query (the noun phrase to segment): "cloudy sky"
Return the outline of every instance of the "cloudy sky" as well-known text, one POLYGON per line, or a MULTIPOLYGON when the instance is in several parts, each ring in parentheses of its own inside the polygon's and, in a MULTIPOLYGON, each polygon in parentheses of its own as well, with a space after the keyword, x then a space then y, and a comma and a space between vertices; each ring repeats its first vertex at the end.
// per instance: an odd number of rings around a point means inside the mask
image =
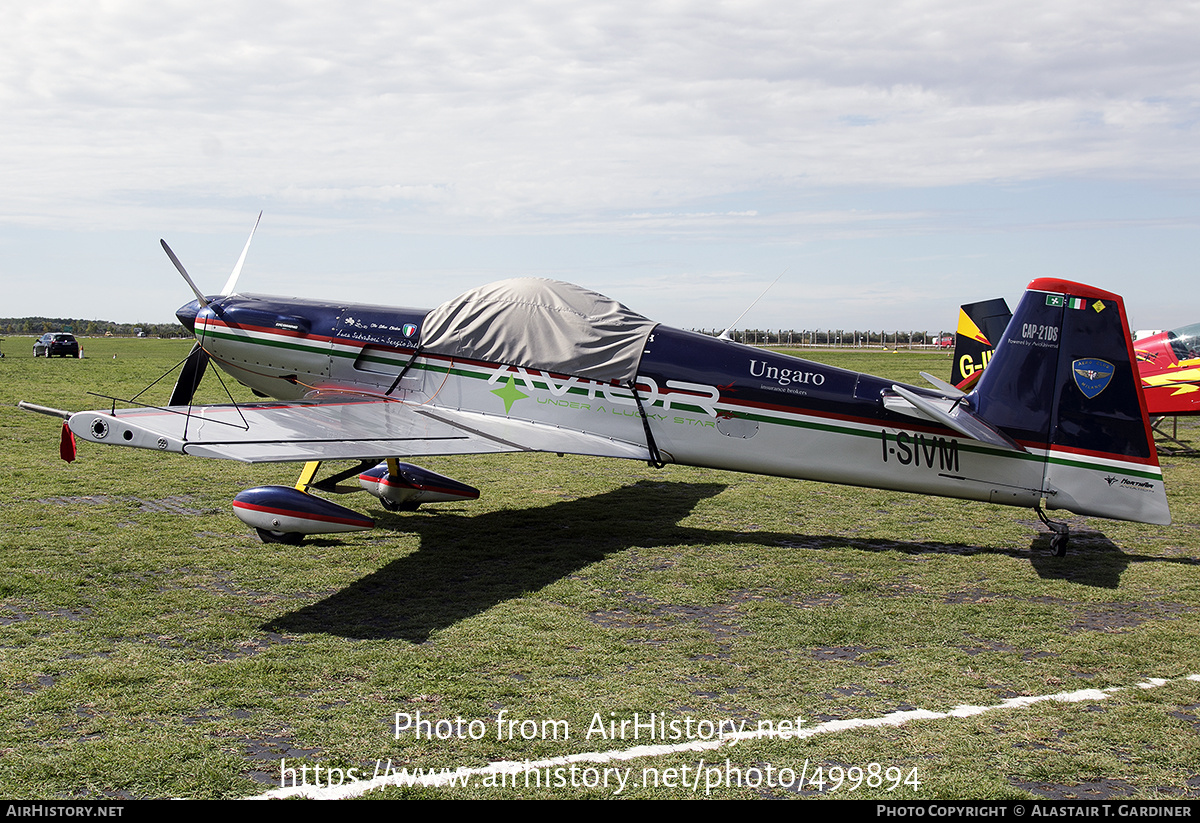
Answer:
POLYGON ((1200 321, 1200 2, 900 0, 511 2, 126 2, 41 0, 0 4, 0 316, 49 315, 163 323, 191 296, 157 243, 165 237, 205 291, 219 292, 260 209, 265 213, 238 287, 253 292, 430 307, 469 287, 510 276, 535 275, 579 282, 658 320, 685 327, 725 327, 781 272, 782 279, 739 325, 775 328, 949 328, 961 302, 1004 295, 1011 303, 1034 276, 1074 278, 1126 294, 1134 327, 1168 327, 1200 321))

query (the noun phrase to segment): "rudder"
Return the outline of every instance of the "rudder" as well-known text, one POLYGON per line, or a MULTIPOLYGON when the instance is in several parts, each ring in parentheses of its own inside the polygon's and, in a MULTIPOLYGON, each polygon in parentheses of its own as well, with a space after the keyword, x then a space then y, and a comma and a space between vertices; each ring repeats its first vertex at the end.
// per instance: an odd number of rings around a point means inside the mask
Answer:
POLYGON ((1044 460, 1042 490, 1047 507, 1103 517, 1166 524, 1170 518, 1121 296, 1082 284, 1047 278, 1031 282, 970 399, 978 414, 1044 460))

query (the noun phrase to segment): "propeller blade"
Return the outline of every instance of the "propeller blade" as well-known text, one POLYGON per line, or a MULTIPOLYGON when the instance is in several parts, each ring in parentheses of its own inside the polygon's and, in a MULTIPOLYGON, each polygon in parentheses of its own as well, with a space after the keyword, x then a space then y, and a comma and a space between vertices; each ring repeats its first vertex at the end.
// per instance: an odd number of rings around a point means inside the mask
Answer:
POLYGON ((222 297, 232 294, 244 263, 253 237, 262 216, 262 211, 260 211, 250 235, 234 268, 221 293, 222 297))
POLYGON ((204 375, 209 359, 209 354, 196 343, 186 359, 169 401, 169 405, 173 406, 190 405, 193 396, 204 375))
MULTIPOLYGON (((170 406, 190 405, 196 390, 205 373, 210 357, 200 344, 196 343, 185 360, 169 401, 170 406)), ((262 216, 261 210, 248 239, 234 268, 221 293, 223 297, 232 294, 246 258, 253 237, 262 216)), ((196 296, 200 307, 209 307, 209 301, 196 285, 178 258, 165 240, 160 240, 162 247, 196 296)), ((189 325, 186 320, 195 316, 188 314, 180 317, 185 326, 189 325)))
POLYGON ((171 260, 177 269, 181 274, 197 298, 202 307, 207 307, 210 303, 201 291, 197 287, 180 261, 168 245, 165 240, 160 239, 160 243, 171 260))

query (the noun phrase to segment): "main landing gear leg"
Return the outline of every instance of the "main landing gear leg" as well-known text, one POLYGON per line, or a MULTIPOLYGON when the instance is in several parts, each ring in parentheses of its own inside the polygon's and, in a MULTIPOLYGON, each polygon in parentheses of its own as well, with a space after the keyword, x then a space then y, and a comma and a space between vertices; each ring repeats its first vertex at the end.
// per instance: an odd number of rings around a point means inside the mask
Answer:
MULTIPOLYGON (((400 512, 410 512, 419 510, 420 503, 396 503, 384 497, 379 497, 379 502, 386 511, 395 513, 400 512)), ((402 476, 400 471, 398 458, 392 457, 388 457, 386 463, 388 472, 391 477, 397 478, 402 476)))
POLYGON ((1035 507, 1035 511, 1041 521, 1052 531, 1051 544, 1055 556, 1060 557, 1065 556, 1070 536, 1069 525, 1064 522, 1050 520, 1039 506, 1035 507))

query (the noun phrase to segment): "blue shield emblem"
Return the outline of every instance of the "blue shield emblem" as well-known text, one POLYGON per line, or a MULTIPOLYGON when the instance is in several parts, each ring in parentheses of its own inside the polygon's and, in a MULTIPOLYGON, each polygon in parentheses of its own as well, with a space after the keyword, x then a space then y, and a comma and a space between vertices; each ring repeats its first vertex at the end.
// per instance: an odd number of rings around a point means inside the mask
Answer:
POLYGON ((1105 389, 1111 380, 1115 370, 1111 363, 1097 358, 1081 358, 1072 362, 1072 370, 1075 383, 1085 396, 1090 400, 1095 397, 1105 389))
POLYGON ((417 330, 417 326, 411 323, 407 323, 403 325, 403 333, 406 338, 411 338, 415 334, 417 330))

